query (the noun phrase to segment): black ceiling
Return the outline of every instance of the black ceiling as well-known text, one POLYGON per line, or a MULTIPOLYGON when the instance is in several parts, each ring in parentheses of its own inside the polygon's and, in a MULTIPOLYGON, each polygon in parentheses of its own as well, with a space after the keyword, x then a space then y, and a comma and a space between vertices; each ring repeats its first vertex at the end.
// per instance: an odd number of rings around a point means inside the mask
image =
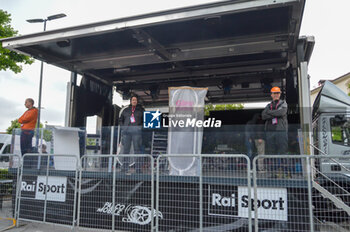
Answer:
POLYGON ((285 71, 294 61, 302 16, 304 1, 282 0, 273 1, 227 1, 211 4, 192 7, 87 25, 8 39, 2 40, 4 47, 31 55, 36 58, 71 71, 92 76, 108 84, 116 86, 118 92, 130 90, 142 96, 146 104, 167 104, 167 87, 172 86, 178 86, 209 87, 208 101, 214 102, 254 101, 267 99, 269 96, 262 87, 264 80, 269 79, 273 84, 280 85, 287 76, 285 71), (231 89, 229 94, 223 94, 223 83, 230 79, 231 89), (150 95, 150 88, 159 88, 158 98, 152 99, 150 95))

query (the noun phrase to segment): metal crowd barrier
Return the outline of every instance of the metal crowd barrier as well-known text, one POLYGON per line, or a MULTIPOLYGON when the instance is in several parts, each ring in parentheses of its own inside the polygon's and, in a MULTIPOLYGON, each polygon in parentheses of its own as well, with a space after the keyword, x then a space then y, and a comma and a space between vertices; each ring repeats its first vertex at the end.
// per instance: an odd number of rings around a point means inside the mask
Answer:
POLYGON ((21 157, 17 155, 7 154, 1 154, 0 157, 0 224, 4 224, 6 226, 1 226, 1 231, 10 229, 16 225, 16 218, 17 200, 18 190, 15 188, 18 184, 19 179, 18 179, 20 171, 20 163, 21 157), (11 195, 14 194, 14 197, 11 195), (12 201, 14 198, 14 202, 12 201))
POLYGON ((240 228, 251 231, 251 196, 250 161, 246 155, 220 155, 216 154, 210 155, 187 155, 178 154, 174 155, 162 155, 157 158, 156 200, 156 212, 163 216, 156 218, 156 231, 230 231, 240 228), (241 212, 237 209, 240 202, 237 199, 241 193, 245 195, 247 199, 246 209, 241 212), (169 165, 162 165, 168 161, 169 165))
POLYGON ((20 189, 18 196, 17 222, 24 221, 37 222, 41 222, 49 224, 59 224, 69 226, 73 228, 75 224, 76 204, 78 173, 80 162, 76 155, 62 155, 40 154, 35 153, 31 154, 25 154, 22 158, 21 170, 19 178, 19 183, 16 189, 20 189))
POLYGON ((146 155, 120 155, 116 156, 104 155, 86 155, 81 158, 82 167, 80 171, 78 198, 77 228, 94 228, 94 231, 106 230, 119 231, 152 231, 153 227, 154 203, 154 161, 152 156, 146 155), (92 158, 97 159, 98 163, 101 164, 99 168, 89 164, 88 160, 92 158))
POLYGON ((259 199, 253 203, 254 214, 254 223, 255 231, 270 229, 266 227, 272 218, 277 222, 272 229, 279 231, 350 231, 350 171, 349 169, 350 161, 349 157, 343 156, 331 156, 289 155, 259 155, 253 159, 253 184, 254 194, 253 199, 259 199), (262 197, 266 195, 272 196, 269 201, 264 201, 262 197))
POLYGON ((350 231, 350 159, 346 156, 271 155, 267 156, 260 155, 254 158, 251 165, 249 158, 244 155, 160 155, 156 161, 150 155, 87 155, 78 160, 77 156, 37 154, 27 154, 22 157, 9 155, 9 170, 13 184, 13 197, 10 213, 20 221, 30 221, 65 225, 78 230, 92 229, 94 231, 110 230, 115 231, 279 231, 350 231), (90 161, 97 161, 98 167, 90 161))

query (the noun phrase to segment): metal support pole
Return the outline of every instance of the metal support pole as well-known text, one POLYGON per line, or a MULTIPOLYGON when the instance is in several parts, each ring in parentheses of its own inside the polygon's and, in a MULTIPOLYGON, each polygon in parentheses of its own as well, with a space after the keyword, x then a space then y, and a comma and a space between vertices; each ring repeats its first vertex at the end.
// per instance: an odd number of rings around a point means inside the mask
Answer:
POLYGON ((312 185, 311 180, 312 182, 311 174, 312 176, 311 167, 310 158, 308 157, 306 157, 307 176, 308 186, 308 197, 309 213, 310 231, 313 232, 314 232, 313 214, 312 199, 312 185))
MULTIPOLYGON (((113 172, 113 176, 112 181, 113 181, 112 186, 112 206, 115 207, 115 199, 116 183, 116 157, 113 157, 113 169, 112 167, 113 172)), ((112 217, 112 231, 114 232, 115 230, 115 210, 113 210, 112 217)))
MULTIPOLYGON (((41 105, 42 89, 43 72, 43 61, 41 61, 40 78, 39 84, 39 88, 38 105, 38 115, 37 128, 40 128, 41 109, 41 105)), ((45 33, 46 29, 46 24, 47 20, 48 19, 44 20, 44 28, 43 30, 45 33)))
POLYGON ((18 159, 19 164, 17 168, 17 176, 16 191, 15 208, 15 214, 16 223, 16 227, 18 227, 19 209, 18 211, 19 203, 19 197, 20 191, 19 189, 21 185, 20 179, 21 175, 21 169, 22 169, 21 165, 22 161, 21 162, 21 157, 16 155, 16 156, 13 156, 12 159, 15 159, 15 157, 18 159))
MULTIPOLYGON (((256 164, 255 159, 256 161, 257 157, 255 157, 253 163, 253 183, 254 195, 254 199, 258 199, 257 196, 257 181, 256 168, 256 164)), ((254 200, 254 206, 253 204, 254 210, 254 222, 255 232, 258 232, 258 215, 257 202, 258 201, 254 200)))
MULTIPOLYGON (((154 160, 153 156, 150 156, 151 168, 151 231, 153 232, 154 230, 154 212, 155 214, 154 205, 154 200, 155 196, 154 189, 154 160)), ((158 211, 156 211, 156 214, 158 218, 158 211)))
POLYGON ((112 170, 112 165, 113 157, 112 159, 113 154, 114 138, 114 126, 111 126, 111 131, 110 138, 111 136, 110 143, 110 152, 111 158, 109 158, 108 167, 108 172, 111 172, 112 170))
POLYGON ((78 198, 77 215, 77 224, 76 224, 79 229, 80 219, 80 215, 81 199, 81 194, 82 172, 83 171, 82 168, 82 164, 85 159, 84 155, 82 158, 81 156, 80 162, 81 166, 80 164, 79 176, 79 180, 78 193, 78 198))
POLYGON ((65 114, 65 125, 66 127, 70 127, 73 126, 73 112, 74 96, 74 92, 77 80, 77 73, 73 72, 71 72, 71 81, 67 83, 66 105, 65 114))
POLYGON ((201 154, 199 154, 200 170, 199 183, 200 187, 199 185, 200 197, 200 208, 199 206, 200 214, 200 232, 204 231, 203 230, 203 183, 202 170, 203 172, 202 167, 202 158, 201 154))
MULTIPOLYGON (((48 154, 48 161, 46 167, 46 186, 48 186, 49 169, 49 162, 51 155, 52 154, 48 154)), ((44 209, 43 222, 46 222, 46 218, 47 206, 47 196, 48 194, 47 193, 45 194, 44 209)))
POLYGON ((312 142, 311 130, 312 126, 311 109, 310 88, 310 84, 309 77, 307 73, 308 71, 307 62, 302 62, 300 63, 299 74, 299 81, 298 79, 299 85, 299 90, 300 96, 299 103, 300 107, 301 125, 303 133, 304 141, 304 153, 307 154, 311 155, 313 154, 313 150, 311 148, 310 144, 314 144, 312 142))
MULTIPOLYGON (((251 169, 250 158, 246 158, 247 160, 247 177, 248 201, 248 231, 251 232, 252 232, 252 217, 251 212, 252 207, 251 202, 251 169)), ((255 170, 256 172, 256 168, 255 166, 255 170)), ((253 162, 255 163, 254 160, 253 162)), ((257 199, 256 197, 255 199, 257 199)))
POLYGON ((72 227, 74 228, 76 224, 77 219, 76 221, 77 201, 76 203, 77 199, 78 183, 78 174, 81 167, 80 159, 79 159, 76 157, 75 156, 76 162, 76 166, 75 175, 74 192, 74 198, 73 215, 73 220, 72 227))
MULTIPOLYGON (((160 159, 163 158, 161 154, 160 156, 158 156, 156 163, 156 211, 158 214, 159 210, 159 167, 160 159)), ((156 220, 156 225, 155 223, 156 228, 156 232, 160 231, 159 230, 159 218, 157 215, 156 220)), ((168 158, 167 156, 166 158, 168 158)))

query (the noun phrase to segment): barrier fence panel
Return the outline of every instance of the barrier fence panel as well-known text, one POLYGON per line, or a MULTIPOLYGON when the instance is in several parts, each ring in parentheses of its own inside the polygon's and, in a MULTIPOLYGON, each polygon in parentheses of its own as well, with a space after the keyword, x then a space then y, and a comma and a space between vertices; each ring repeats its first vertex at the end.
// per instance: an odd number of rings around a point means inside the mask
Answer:
POLYGON ((157 162, 156 199, 156 210, 160 216, 156 217, 156 231, 219 231, 250 230, 251 226, 250 215, 250 199, 251 195, 250 174, 250 162, 246 155, 191 155, 177 154, 175 155, 163 155, 158 157, 157 162))
POLYGON ((28 154, 23 155, 22 162, 22 167, 18 189, 20 189, 18 196, 18 220, 31 221, 38 221, 42 222, 74 226, 75 220, 76 201, 79 164, 79 159, 74 155, 28 154))
POLYGON ((340 156, 329 155, 325 156, 315 156, 310 159, 313 177, 312 186, 313 187, 312 196, 314 211, 313 210, 314 218, 315 230, 322 231, 350 231, 350 157, 346 155, 340 156))
POLYGON ((302 163, 309 164, 309 157, 297 155, 294 156, 288 155, 279 156, 275 155, 266 156, 260 155, 253 159, 253 171, 254 193, 252 197, 254 213, 253 214, 255 231, 273 230, 280 231, 312 231, 313 227, 312 207, 311 202, 311 180, 308 169, 309 165, 303 168, 302 163))
POLYGON ((16 155, 6 154, 2 154, 0 157, 0 226, 1 230, 8 229, 15 226, 16 222, 15 218, 16 218, 17 201, 16 200, 17 193, 16 188, 17 183, 20 169, 19 167, 20 161, 20 156, 16 155))
POLYGON ((110 165, 104 165, 105 168, 97 168, 94 166, 83 166, 80 173, 77 222, 79 228, 94 228, 94 231, 102 230, 123 231, 151 231, 153 227, 154 216, 157 215, 154 211, 154 177, 153 170, 154 162, 152 157, 148 155, 119 155, 115 156, 107 155, 86 155, 81 158, 81 164, 87 164, 91 158, 100 162, 110 162, 110 165))

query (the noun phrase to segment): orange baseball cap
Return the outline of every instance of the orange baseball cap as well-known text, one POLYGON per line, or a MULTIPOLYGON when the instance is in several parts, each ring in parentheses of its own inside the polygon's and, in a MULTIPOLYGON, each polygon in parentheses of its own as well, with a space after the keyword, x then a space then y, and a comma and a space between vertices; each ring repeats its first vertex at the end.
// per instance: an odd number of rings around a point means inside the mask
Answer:
POLYGON ((280 88, 275 86, 276 87, 271 88, 271 93, 277 93, 275 92, 280 93, 281 92, 280 88))

